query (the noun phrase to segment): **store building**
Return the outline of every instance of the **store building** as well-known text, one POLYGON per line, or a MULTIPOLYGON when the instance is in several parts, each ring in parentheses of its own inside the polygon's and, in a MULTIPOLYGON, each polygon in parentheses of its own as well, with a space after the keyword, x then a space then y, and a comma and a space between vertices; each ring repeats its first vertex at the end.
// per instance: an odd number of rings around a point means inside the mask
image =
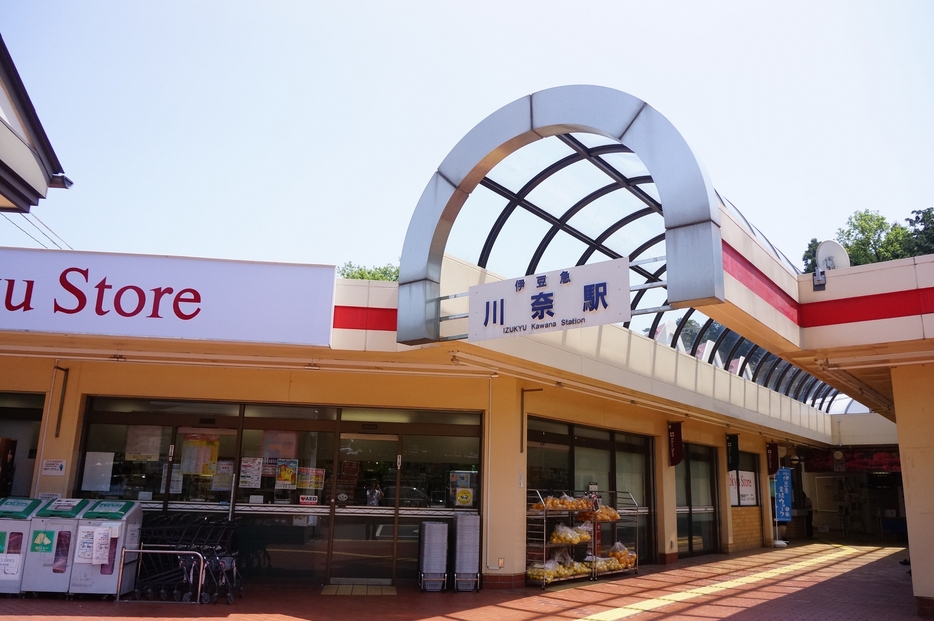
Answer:
POLYGON ((537 496, 595 489, 615 504, 624 493, 637 504, 626 525, 601 529, 601 546, 623 537, 636 543, 640 562, 675 563, 679 557, 773 545, 768 469, 780 457, 788 466, 803 448, 828 449, 836 440, 829 408, 842 389, 898 422, 903 463, 910 454, 919 466, 902 470, 919 611, 934 597, 934 552, 914 529, 926 528, 929 475, 924 340, 926 258, 827 273, 826 291, 816 290, 714 187, 676 130, 651 107, 626 93, 594 87, 563 87, 525 97, 492 114, 465 137, 439 167, 416 208, 405 240, 399 283, 337 280, 331 266, 271 264, 115 254, 1 249, 6 302, 0 313, 0 436, 16 442, 10 494, 140 499, 147 512, 207 512, 241 519, 241 551, 246 575, 315 584, 350 582, 385 583, 416 578, 419 522, 452 521, 459 511, 480 514, 483 587, 523 585, 530 556, 528 509, 537 496), (550 330, 479 340, 468 337, 476 285, 503 283, 517 291, 557 270, 573 282, 576 267, 628 258, 627 321, 550 330), (909 311, 880 311, 877 295, 919 300, 909 311), (848 347, 865 364, 843 372, 833 353, 848 347), (864 314, 824 310, 828 299, 855 301, 864 314), (859 373, 874 364, 892 375, 859 373), (864 321, 881 328, 867 335, 864 321))

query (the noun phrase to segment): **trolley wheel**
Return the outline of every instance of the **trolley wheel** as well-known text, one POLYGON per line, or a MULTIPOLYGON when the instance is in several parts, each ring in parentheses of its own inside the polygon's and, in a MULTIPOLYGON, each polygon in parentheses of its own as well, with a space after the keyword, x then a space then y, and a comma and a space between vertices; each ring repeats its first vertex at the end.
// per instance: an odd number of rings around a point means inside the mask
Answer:
POLYGON ((210 600, 212 604, 216 604, 218 600, 218 593, 213 593, 210 600))
POLYGON ((141 597, 141 593, 139 589, 135 589, 132 593, 131 595, 133 600, 139 600, 141 597))
POLYGON ((191 594, 190 592, 186 592, 182 594, 182 601, 186 603, 190 602, 191 598, 191 594))
POLYGON ((228 605, 229 605, 233 604, 234 600, 234 595, 232 592, 228 592, 226 596, 226 600, 228 605))
POLYGON ((182 594, 180 591, 176 590, 174 591, 173 592, 173 597, 174 601, 178 602, 182 600, 182 594))
POLYGON ((152 589, 148 589, 145 594, 147 600, 152 601, 154 597, 154 594, 152 589))
POLYGON ((242 599, 244 591, 242 584, 239 588, 239 594, 242 599))
POLYGON ((201 603, 206 604, 210 601, 211 597, 210 593, 202 592, 200 598, 201 603))
POLYGON ((161 601, 165 601, 168 599, 168 595, 167 591, 163 589, 159 591, 159 597, 161 601))

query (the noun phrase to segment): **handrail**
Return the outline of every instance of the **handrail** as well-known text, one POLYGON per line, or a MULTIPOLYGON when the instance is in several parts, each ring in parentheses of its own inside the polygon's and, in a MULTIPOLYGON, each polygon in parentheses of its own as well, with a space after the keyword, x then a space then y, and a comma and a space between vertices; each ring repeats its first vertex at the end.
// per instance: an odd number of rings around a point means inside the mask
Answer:
MULTIPOLYGON (((186 550, 165 550, 143 549, 132 550, 124 548, 121 552, 121 561, 118 574, 117 589, 114 602, 127 601, 131 601, 127 599, 120 600, 121 595, 125 557, 126 553, 137 554, 171 554, 179 556, 195 556, 199 564, 196 596, 193 601, 185 603, 200 603, 201 597, 201 590, 203 585, 205 564, 203 555, 199 552, 186 550)), ((141 562, 137 566, 138 569, 142 564, 141 562)))

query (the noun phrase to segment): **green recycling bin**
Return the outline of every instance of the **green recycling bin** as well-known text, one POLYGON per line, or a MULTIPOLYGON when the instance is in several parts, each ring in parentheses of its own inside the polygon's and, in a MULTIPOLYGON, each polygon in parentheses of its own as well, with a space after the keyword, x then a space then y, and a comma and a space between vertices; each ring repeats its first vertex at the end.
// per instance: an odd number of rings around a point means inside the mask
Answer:
POLYGON ((26 592, 40 592, 67 593, 69 589, 74 553, 78 519, 92 502, 86 499, 54 499, 49 501, 38 510, 32 518, 21 591, 26 592))
POLYGON ((69 593, 80 594, 122 595, 132 591, 135 587, 138 553, 127 554, 123 560, 121 593, 116 593, 121 569, 121 553, 123 549, 139 550, 141 524, 143 516, 141 503, 135 501, 113 500, 99 500, 89 507, 78 522, 77 537, 69 593))
POLYGON ((17 594, 21 592, 22 579, 24 570, 25 560, 28 549, 27 543, 31 525, 31 519, 42 503, 40 499, 17 498, 0 498, 0 593, 9 594, 17 594))

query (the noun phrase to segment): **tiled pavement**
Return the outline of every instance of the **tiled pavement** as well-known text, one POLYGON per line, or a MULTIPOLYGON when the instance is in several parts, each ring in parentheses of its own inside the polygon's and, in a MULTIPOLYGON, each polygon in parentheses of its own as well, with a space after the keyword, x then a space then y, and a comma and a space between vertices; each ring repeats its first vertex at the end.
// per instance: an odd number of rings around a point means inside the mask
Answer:
POLYGON ((324 621, 354 619, 384 619, 404 621, 536 621, 548 619, 602 621, 621 619, 640 621, 709 621, 814 620, 879 621, 918 619, 909 575, 898 561, 908 556, 904 548, 835 544, 823 541, 727 557, 719 555, 683 561, 673 566, 646 566, 636 575, 611 580, 559 583, 542 590, 535 587, 509 591, 484 590, 478 593, 420 593, 416 588, 400 586, 392 596, 393 589, 350 589, 350 595, 324 595, 321 588, 247 586, 245 596, 232 604, 194 605, 141 602, 119 603, 87 600, 0 598, 1 621, 63 621, 76 618, 169 620, 192 619, 242 621, 324 621))

